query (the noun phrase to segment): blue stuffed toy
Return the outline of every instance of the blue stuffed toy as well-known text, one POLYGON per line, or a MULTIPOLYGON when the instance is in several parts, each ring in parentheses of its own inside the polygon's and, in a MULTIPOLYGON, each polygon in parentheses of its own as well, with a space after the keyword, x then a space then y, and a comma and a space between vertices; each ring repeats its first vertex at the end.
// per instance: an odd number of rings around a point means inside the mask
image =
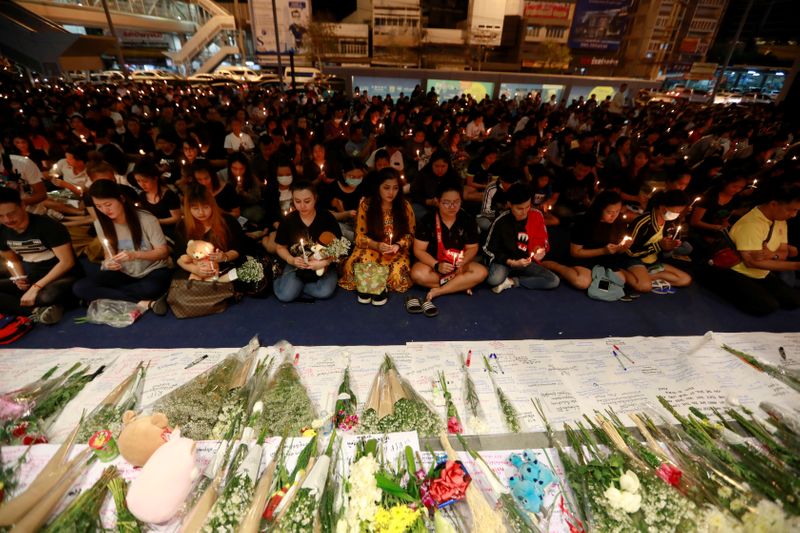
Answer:
POLYGON ((514 497, 526 511, 538 514, 543 503, 546 488, 554 482, 555 478, 551 471, 545 466, 540 464, 535 454, 530 450, 526 450, 520 455, 512 454, 509 459, 512 464, 517 470, 519 474, 509 478, 509 486, 514 497))

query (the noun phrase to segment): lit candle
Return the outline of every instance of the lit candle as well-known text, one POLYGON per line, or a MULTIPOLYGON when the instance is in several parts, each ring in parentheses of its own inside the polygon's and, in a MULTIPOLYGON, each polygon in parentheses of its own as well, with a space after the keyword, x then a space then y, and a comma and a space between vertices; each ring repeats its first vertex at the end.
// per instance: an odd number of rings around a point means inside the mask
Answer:
POLYGON ((389 244, 391 247, 393 239, 393 234, 394 233, 390 232, 389 237, 389 244))
POLYGON ((319 165, 320 170, 320 174, 323 174, 324 172, 324 163, 319 165))
POLYGON ((416 153, 417 158, 419 158, 420 154, 420 150, 418 149, 417 148, 416 153))
POLYGON ((8 269, 11 274, 11 279, 13 280, 23 278, 27 276, 19 272, 17 268, 15 263, 9 260, 6 264, 8 269))
POLYGON ((58 174, 58 167, 57 162, 55 165, 54 163, 51 169, 51 175, 52 177, 56 177, 58 174))
POLYGON ((682 227, 681 225, 678 225, 674 234, 673 239, 677 239, 679 237, 682 227))
POLYGON ((140 149, 139 152, 139 154, 143 156, 145 155, 145 151, 142 149, 140 149))
POLYGON ((300 244, 301 252, 303 256, 304 261, 306 257, 306 252, 304 246, 304 241, 301 237, 300 242, 300 244))
POLYGON ((103 238, 102 241, 103 248, 109 259, 113 258, 114 254, 113 251, 110 246, 109 242, 107 238, 103 238))
POLYGON ((702 198, 699 196, 695 198, 691 204, 690 207, 692 207, 702 198))
POLYGON ((184 165, 186 164, 186 160, 185 159, 181 159, 181 164, 184 165))
POLYGON ((624 246, 628 241, 632 241, 632 237, 628 235, 625 235, 621 241, 620 244, 620 246, 624 246))
POLYGON ((757 188, 757 185, 758 179, 754 179, 753 181, 752 188, 757 188))

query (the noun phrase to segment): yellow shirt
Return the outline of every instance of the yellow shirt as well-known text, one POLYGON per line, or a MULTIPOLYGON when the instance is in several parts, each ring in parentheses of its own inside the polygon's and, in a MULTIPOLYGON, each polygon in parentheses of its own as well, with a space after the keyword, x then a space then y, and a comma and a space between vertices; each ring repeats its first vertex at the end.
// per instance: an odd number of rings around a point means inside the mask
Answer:
MULTIPOLYGON (((730 236, 736 245, 736 249, 740 251, 759 251, 763 249, 765 240, 769 233, 773 221, 769 220, 757 206, 735 223, 730 232, 730 236)), ((788 231, 786 221, 774 221, 771 238, 765 247, 775 253, 782 244, 788 243, 788 231)), ((732 268, 742 274, 755 279, 763 279, 771 272, 767 270, 747 267, 741 262, 732 268)))

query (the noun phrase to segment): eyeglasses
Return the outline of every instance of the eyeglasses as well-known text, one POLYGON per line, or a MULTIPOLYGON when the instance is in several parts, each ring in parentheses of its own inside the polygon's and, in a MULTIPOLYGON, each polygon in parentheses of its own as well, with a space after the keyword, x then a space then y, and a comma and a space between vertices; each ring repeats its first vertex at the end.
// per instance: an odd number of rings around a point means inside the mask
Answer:
POLYGON ((458 200, 456 201, 442 201, 439 203, 443 206, 447 208, 456 208, 460 206, 462 201, 458 200))

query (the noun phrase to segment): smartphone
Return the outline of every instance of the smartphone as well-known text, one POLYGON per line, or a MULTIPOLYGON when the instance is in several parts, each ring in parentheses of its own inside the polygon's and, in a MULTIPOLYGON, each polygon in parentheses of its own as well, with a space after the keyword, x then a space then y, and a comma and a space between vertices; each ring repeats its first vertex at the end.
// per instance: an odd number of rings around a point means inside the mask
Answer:
POLYGON ((603 291, 607 291, 609 290, 610 282, 607 280, 602 280, 598 282, 598 289, 603 291))

